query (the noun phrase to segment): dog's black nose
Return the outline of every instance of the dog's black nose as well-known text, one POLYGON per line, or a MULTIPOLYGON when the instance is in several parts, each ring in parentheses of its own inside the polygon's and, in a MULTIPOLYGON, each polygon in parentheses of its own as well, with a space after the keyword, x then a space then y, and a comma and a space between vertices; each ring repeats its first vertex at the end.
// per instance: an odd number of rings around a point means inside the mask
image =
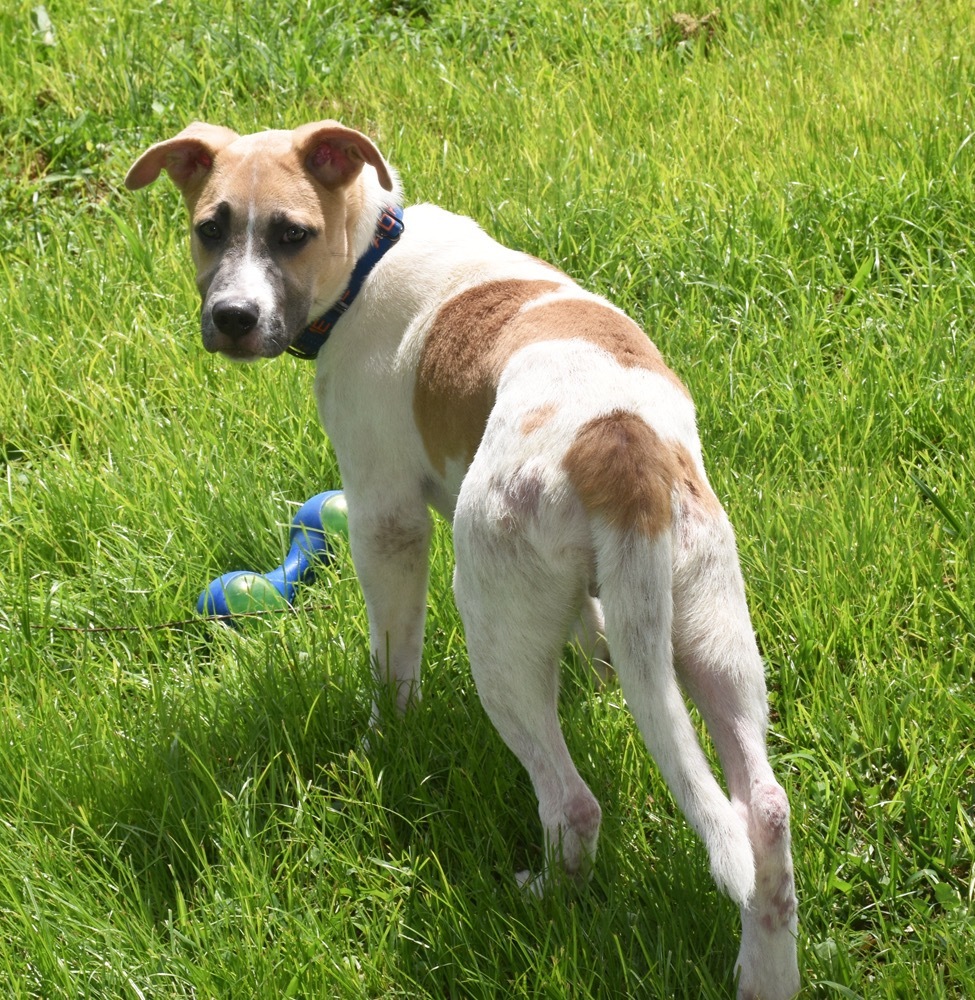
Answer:
POLYGON ((254 302, 243 300, 232 300, 214 305, 212 312, 213 323, 224 334, 236 340, 245 336, 257 326, 260 314, 258 306, 254 302))

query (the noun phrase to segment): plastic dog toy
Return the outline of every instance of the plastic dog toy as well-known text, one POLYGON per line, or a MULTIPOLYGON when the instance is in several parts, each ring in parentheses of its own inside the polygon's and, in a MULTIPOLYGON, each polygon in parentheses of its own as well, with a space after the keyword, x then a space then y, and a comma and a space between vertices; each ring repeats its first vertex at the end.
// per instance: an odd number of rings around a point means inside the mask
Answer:
POLYGON ((265 611, 284 610, 291 606, 298 585, 312 580, 319 565, 333 554, 333 541, 336 536, 348 537, 347 507, 343 490, 333 490, 318 494, 304 503, 294 516, 289 534, 289 551, 282 565, 265 574, 245 570, 229 572, 212 581, 199 597, 197 604, 198 613, 209 616, 230 617, 234 615, 265 611))

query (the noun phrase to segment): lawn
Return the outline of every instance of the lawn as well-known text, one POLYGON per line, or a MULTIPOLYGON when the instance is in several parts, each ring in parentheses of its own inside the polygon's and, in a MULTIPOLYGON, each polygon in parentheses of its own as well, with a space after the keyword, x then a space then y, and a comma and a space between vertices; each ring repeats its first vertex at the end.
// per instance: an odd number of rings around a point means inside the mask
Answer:
POLYGON ((130 195, 121 180, 142 149, 198 118, 249 131, 335 117, 370 134, 401 173, 409 202, 430 200, 475 218, 500 240, 552 261, 638 318, 695 396, 710 476, 736 527, 754 622, 769 674, 772 761, 792 800, 804 997, 975 997, 975 460, 975 23, 970 0, 744 0, 721 9, 606 0, 590 3, 448 0, 299 2, 10 0, 0 12, 0 904, 0 993, 11 998, 471 997, 731 997, 738 913, 711 885, 705 856, 649 760, 617 689, 594 690, 584 665, 567 655, 562 710, 571 751, 605 811, 592 886, 536 900, 516 889, 513 871, 539 865, 540 830, 529 782, 489 725, 475 694, 452 596, 449 527, 438 525, 432 557, 423 706, 367 736, 371 694, 363 603, 346 553, 300 598, 298 610, 229 629, 196 617, 196 597, 211 578, 236 567, 271 568, 283 559, 290 516, 309 495, 342 485, 311 397, 312 367, 289 358, 242 368, 203 352, 183 208, 169 182, 130 195))

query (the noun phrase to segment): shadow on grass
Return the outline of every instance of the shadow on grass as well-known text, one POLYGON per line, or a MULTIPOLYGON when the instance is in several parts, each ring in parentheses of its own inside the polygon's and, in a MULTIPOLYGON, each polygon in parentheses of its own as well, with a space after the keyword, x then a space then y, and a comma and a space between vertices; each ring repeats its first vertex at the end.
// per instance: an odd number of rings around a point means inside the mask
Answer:
MULTIPOLYGON (((427 664, 425 699, 409 717, 368 730, 369 694, 363 652, 348 651, 321 620, 309 617, 241 636, 222 632, 183 640, 183 654, 195 654, 189 669, 158 677, 134 675, 103 696, 116 704, 91 707, 92 714, 128 722, 124 736, 107 734, 103 747, 33 798, 51 828, 71 837, 75 854, 119 889, 128 907, 146 912, 163 939, 177 938, 197 963, 208 963, 208 925, 233 917, 246 925, 248 907, 264 914, 254 925, 312 921, 326 948, 369 959, 377 979, 411 983, 417 996, 577 995, 608 996, 650 989, 655 995, 709 995, 708 982, 729 985, 738 929, 735 911, 711 886, 703 851, 659 786, 615 690, 595 694, 577 662, 567 663, 563 716, 569 747, 604 807, 604 832, 593 880, 583 891, 561 884, 541 900, 516 889, 513 872, 542 863, 536 804, 527 777, 484 716, 462 654, 427 664)), ((159 674, 166 642, 144 636, 159 674)))

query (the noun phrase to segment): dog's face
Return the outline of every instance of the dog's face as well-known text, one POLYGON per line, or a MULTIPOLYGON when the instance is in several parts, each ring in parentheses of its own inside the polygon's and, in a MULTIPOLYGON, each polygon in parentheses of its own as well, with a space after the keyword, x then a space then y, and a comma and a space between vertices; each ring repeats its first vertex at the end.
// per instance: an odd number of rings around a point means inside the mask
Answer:
POLYGON ((373 165, 384 188, 394 188, 390 173, 378 151, 364 135, 333 122, 321 122, 292 131, 271 131, 242 137, 228 129, 195 123, 172 139, 153 146, 136 161, 125 180, 131 190, 147 185, 166 169, 183 194, 191 219, 192 252, 202 304, 202 338, 206 349, 240 361, 279 355, 293 343, 309 321, 335 303, 355 262, 354 233, 362 211, 362 190, 357 181, 365 163, 373 165))

